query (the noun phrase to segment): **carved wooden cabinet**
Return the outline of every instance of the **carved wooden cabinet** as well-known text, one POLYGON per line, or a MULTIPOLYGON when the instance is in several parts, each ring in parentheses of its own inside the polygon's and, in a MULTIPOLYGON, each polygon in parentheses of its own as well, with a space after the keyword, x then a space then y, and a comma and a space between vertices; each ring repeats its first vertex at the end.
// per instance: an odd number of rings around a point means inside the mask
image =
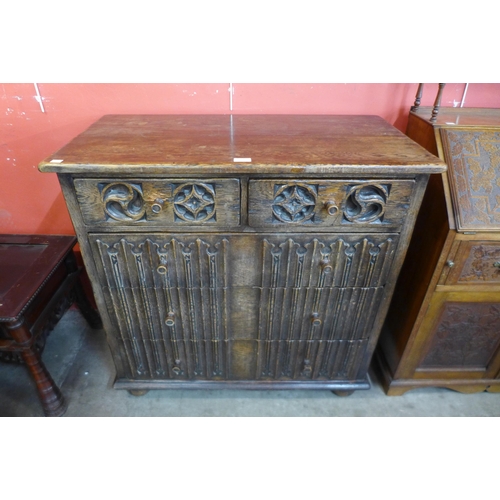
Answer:
POLYGON ((440 176, 432 176, 422 205, 408 253, 381 336, 377 357, 383 373, 385 388, 389 395, 399 395, 412 388, 435 386, 451 388, 461 392, 500 391, 500 109, 441 108, 435 121, 431 120, 431 108, 423 107, 410 112, 407 134, 448 163, 448 171, 440 176))
POLYGON ((227 115, 174 116, 106 116, 40 165, 41 171, 58 173, 103 320, 118 375, 113 386, 134 392, 157 388, 329 388, 341 394, 369 387, 367 371, 430 172, 444 172, 445 164, 378 117, 227 115))

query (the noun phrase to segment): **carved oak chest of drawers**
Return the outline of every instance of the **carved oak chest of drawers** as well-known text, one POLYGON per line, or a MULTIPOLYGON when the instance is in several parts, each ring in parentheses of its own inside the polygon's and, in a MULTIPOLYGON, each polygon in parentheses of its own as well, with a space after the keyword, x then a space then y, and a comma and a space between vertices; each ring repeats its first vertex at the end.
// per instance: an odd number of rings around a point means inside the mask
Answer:
POLYGON ((134 392, 157 388, 329 388, 341 394, 369 387, 367 371, 430 173, 445 171, 445 164, 382 120, 375 116, 157 115, 139 116, 107 115, 40 165, 40 170, 58 174, 106 330, 117 373, 115 387, 134 392))
POLYGON ((446 174, 432 177, 423 201, 407 256, 381 336, 377 356, 383 374, 386 392, 390 395, 400 395, 410 389, 422 387, 444 387, 467 393, 483 391, 500 392, 500 109, 476 108, 441 108, 436 120, 431 120, 432 114, 430 107, 422 107, 410 112, 407 134, 448 163, 446 174))

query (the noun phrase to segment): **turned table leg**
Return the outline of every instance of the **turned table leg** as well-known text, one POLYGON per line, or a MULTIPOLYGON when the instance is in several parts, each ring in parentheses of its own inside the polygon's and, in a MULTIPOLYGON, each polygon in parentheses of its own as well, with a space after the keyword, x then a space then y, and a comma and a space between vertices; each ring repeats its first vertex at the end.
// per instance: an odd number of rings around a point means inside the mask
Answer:
POLYGON ((31 333, 25 323, 23 317, 5 325, 11 337, 22 349, 20 352, 23 359, 35 382, 45 415, 48 416, 60 416, 64 414, 67 408, 65 401, 58 387, 57 387, 41 359, 40 355, 34 350, 31 333))

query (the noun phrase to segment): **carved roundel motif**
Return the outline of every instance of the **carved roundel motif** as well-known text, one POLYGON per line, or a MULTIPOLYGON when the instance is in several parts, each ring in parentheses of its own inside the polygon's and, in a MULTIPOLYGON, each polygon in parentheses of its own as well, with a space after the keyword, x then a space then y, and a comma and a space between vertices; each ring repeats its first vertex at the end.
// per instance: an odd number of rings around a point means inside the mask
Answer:
POLYGON ((104 209, 106 214, 113 219, 119 221, 137 221, 144 217, 146 210, 140 187, 136 185, 127 183, 113 183, 105 186, 102 191, 102 198, 104 205, 104 209))
POLYGON ((311 186, 300 184, 296 185, 285 185, 280 187, 276 192, 272 207, 274 216, 280 221, 285 223, 304 222, 314 217, 317 194, 311 186))
POLYGON ((353 186, 348 193, 344 213, 345 218, 350 222, 359 223, 367 223, 374 222, 380 219, 384 215, 388 195, 388 191, 387 187, 382 185, 365 184, 363 185, 353 186))
POLYGON ((174 211, 177 217, 182 220, 188 222, 203 222, 212 219, 215 215, 215 191, 212 185, 206 184, 185 184, 176 188, 174 192, 174 211))

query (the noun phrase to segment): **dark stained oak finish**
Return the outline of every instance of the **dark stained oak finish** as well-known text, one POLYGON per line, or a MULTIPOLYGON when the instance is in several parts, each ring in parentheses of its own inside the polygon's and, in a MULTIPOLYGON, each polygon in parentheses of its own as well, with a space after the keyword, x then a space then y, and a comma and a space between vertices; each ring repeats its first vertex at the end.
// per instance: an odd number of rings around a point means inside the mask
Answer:
POLYGON ((445 171, 445 164, 377 116, 246 115, 107 115, 41 164, 39 170, 58 174, 105 327, 118 374, 114 386, 138 395, 149 389, 175 388, 289 388, 332 389, 345 396, 355 389, 369 389, 367 371, 429 175, 445 171))
POLYGON ((410 112, 407 134, 430 151, 438 153, 448 164, 448 172, 440 176, 431 177, 415 227, 414 233, 387 318, 381 334, 376 356, 383 375, 386 392, 390 395, 399 395, 413 388, 434 386, 450 388, 465 393, 483 391, 500 392, 500 239, 498 210, 500 169, 500 110, 476 108, 441 108, 435 122, 431 120, 431 108, 421 108, 410 112))
POLYGON ((274 115, 109 115, 103 117, 86 131, 39 165, 44 172, 72 173, 111 172, 119 170, 122 174, 199 174, 210 175, 226 173, 254 174, 258 167, 259 172, 272 174, 331 173, 334 166, 337 173, 369 174, 385 166, 385 173, 433 173, 443 168, 439 161, 382 119, 375 116, 274 115), (251 158, 251 162, 235 163, 233 158, 251 158), (63 163, 49 163, 54 160, 63 160, 63 163))

